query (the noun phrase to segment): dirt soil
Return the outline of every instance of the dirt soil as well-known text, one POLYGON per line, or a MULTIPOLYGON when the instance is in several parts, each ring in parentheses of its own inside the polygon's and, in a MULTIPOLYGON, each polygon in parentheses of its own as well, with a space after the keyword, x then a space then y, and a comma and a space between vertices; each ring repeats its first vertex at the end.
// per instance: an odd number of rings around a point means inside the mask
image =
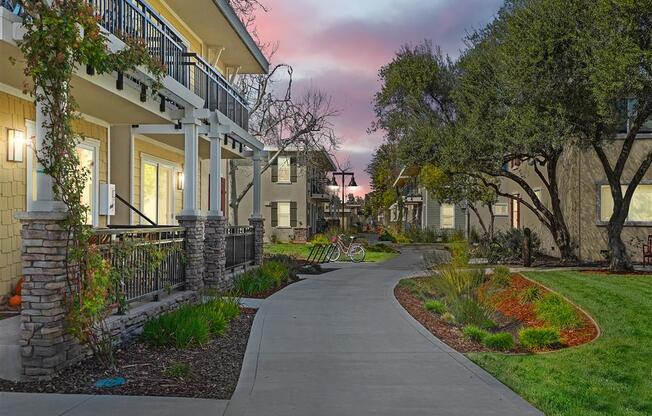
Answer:
POLYGON ((185 349, 179 349, 167 347, 155 347, 136 341, 121 346, 116 352, 116 370, 105 370, 92 357, 63 371, 51 381, 22 383, 0 380, 0 391, 51 393, 158 396, 216 399, 229 399, 235 389, 240 373, 246 347, 256 310, 243 308, 240 316, 232 321, 228 330, 224 335, 214 338, 204 346, 185 349), (95 384, 99 379, 122 377, 127 380, 123 386, 108 388, 95 388, 95 384))

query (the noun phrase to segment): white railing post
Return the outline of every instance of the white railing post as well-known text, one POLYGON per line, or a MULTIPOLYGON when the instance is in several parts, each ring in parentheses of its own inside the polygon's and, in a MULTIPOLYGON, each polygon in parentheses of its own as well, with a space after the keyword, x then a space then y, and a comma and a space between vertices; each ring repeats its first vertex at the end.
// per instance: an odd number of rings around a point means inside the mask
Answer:
POLYGON ((260 150, 254 150, 253 159, 253 207, 252 218, 261 218, 261 160, 262 158, 260 150))
POLYGON ((181 214, 185 216, 200 215, 198 200, 198 188, 199 156, 198 154, 199 142, 198 128, 201 122, 195 116, 193 110, 186 110, 186 115, 182 121, 184 132, 184 176, 183 209, 181 214))

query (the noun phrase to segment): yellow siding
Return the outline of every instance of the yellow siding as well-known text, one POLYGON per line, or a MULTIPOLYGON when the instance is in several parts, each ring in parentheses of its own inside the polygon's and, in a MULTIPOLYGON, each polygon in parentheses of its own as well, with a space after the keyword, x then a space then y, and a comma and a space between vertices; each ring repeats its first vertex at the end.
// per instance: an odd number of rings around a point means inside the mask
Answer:
MULTIPOLYGON (((7 162, 7 129, 15 129, 27 132, 25 120, 35 120, 35 107, 33 102, 0 91, 0 296, 10 293, 21 273, 20 242, 20 223, 15 218, 16 213, 26 210, 26 184, 27 156, 25 152, 22 162, 7 162)), ((84 120, 75 123, 75 129, 86 137, 93 138, 100 141, 100 182, 106 183, 108 162, 107 129, 84 120)), ((100 217, 100 224, 106 224, 105 218, 100 217)))
POLYGON ((202 41, 185 26, 180 19, 169 7, 164 0, 148 0, 149 5, 153 8, 165 19, 174 26, 177 31, 189 42, 191 51, 195 52, 201 55, 204 55, 203 45, 202 41))

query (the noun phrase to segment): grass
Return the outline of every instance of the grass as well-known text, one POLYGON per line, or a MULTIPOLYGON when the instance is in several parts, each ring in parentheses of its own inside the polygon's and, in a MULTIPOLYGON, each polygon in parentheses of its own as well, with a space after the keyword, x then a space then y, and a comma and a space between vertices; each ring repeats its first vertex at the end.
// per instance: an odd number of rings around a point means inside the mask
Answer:
POLYGON ((557 291, 579 305, 596 319, 602 330, 602 336, 595 341, 579 347, 548 354, 513 356, 491 353, 473 353, 468 356, 543 411, 549 416, 566 415, 596 416, 600 415, 633 416, 652 414, 652 328, 652 276, 619 276, 591 275, 579 272, 563 271, 559 272, 530 272, 528 276, 557 291))
MULTIPOLYGON (((307 259, 311 249, 311 245, 307 244, 281 243, 268 243, 264 245, 264 253, 272 255, 278 255, 276 254, 292 256, 302 259, 307 259)), ((371 252, 370 250, 366 250, 365 262, 380 262, 385 261, 394 257, 398 254, 395 253, 381 252, 371 252)), ((346 256, 342 256, 341 260, 346 260, 346 256)))
POLYGON ((469 339, 478 342, 482 342, 489 334, 489 332, 475 325, 469 325, 463 328, 463 332, 464 336, 469 339))
POLYGON ((524 328, 519 331, 519 336, 520 342, 525 348, 532 349, 550 347, 560 343, 560 333, 556 328, 544 327, 542 328, 524 328))
POLYGON ((547 294, 535 302, 535 311, 538 318, 548 323, 554 327, 562 329, 575 328, 579 327, 581 324, 581 320, 573 306, 567 302, 557 294, 547 294))
POLYGON ((424 305, 427 310, 438 314, 443 314, 447 310, 446 306, 442 301, 434 299, 429 299, 425 301, 424 300, 424 305))
POLYGON ((514 340, 511 334, 506 332, 499 332, 501 333, 490 334, 486 335, 481 341, 489 348, 496 350, 506 351, 510 350, 514 348, 514 340))

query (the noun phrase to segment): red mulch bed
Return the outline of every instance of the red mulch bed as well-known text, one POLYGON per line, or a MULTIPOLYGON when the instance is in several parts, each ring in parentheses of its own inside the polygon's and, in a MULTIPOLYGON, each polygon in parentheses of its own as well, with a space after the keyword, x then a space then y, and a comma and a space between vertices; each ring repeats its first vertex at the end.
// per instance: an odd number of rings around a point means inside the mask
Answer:
POLYGON ((395 297, 408 313, 439 339, 452 348, 462 353, 491 351, 482 344, 469 340, 463 336, 461 329, 444 321, 437 315, 425 309, 423 301, 411 292, 407 287, 396 286, 394 290, 395 297))
MULTIPOLYGON (((530 287, 538 286, 541 294, 549 293, 547 289, 525 278, 521 275, 515 273, 512 277, 510 285, 504 289, 489 293, 489 287, 485 285, 487 300, 495 307, 497 320, 500 326, 497 330, 511 332, 518 340, 518 332, 521 327, 544 327, 547 323, 537 318, 533 303, 522 304, 519 296, 522 291, 530 287)), ((483 345, 465 338, 460 328, 441 319, 438 314, 433 313, 425 309, 424 302, 409 289, 401 286, 396 286, 394 290, 395 297, 411 316, 419 322, 435 336, 454 349, 463 353, 492 351, 483 345)), ((585 344, 595 339, 598 334, 598 329, 590 318, 578 308, 577 312, 584 324, 578 329, 567 329, 559 331, 562 344, 556 348, 541 351, 547 351, 585 344)), ((518 345, 513 352, 528 352, 518 345)))
MULTIPOLYGON (((526 327, 543 327, 547 324, 537 318, 533 303, 522 303, 518 295, 524 290, 530 287, 538 286, 541 294, 550 292, 543 287, 525 278, 521 275, 515 273, 512 277, 510 286, 489 297, 489 302, 496 307, 497 311, 506 316, 522 322, 526 327)), ((561 347, 569 347, 581 345, 591 341, 597 336, 598 332, 597 328, 588 316, 578 309, 576 309, 578 315, 581 319, 583 324, 580 328, 574 329, 565 329, 560 331, 560 335, 562 343, 561 347)))

